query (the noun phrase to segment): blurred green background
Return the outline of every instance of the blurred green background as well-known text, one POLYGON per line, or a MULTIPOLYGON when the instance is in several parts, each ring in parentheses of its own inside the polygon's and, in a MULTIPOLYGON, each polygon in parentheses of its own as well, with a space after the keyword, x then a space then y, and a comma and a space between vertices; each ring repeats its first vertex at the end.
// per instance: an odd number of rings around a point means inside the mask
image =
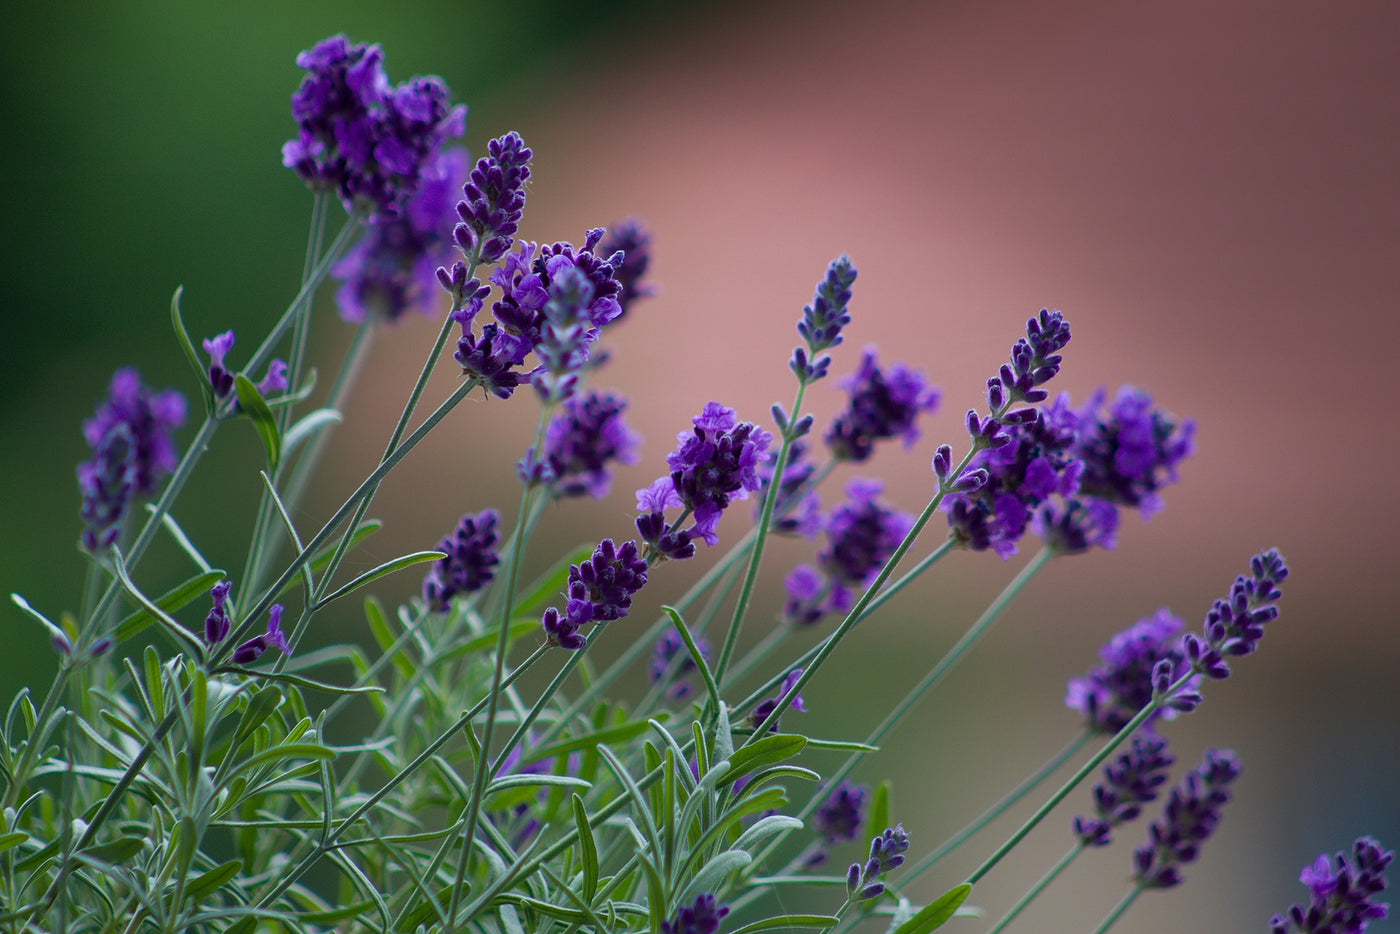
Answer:
MULTIPOLYGON (((844 4, 486 4, 44 3, 6 9, 0 146, 8 187, 0 308, 7 336, 0 399, 0 592, 18 591, 51 616, 78 605, 83 575, 73 465, 88 456, 80 432, 118 366, 138 365, 148 383, 196 392, 168 330, 168 299, 179 283, 194 339, 235 327, 243 360, 297 289, 311 199, 280 161, 299 51, 336 32, 383 44, 391 80, 437 72, 469 107, 468 146, 518 128, 538 154, 524 236, 579 241, 584 229, 637 213, 655 228, 660 294, 617 331, 607 383, 627 393, 647 442, 643 463, 621 472, 612 500, 552 510, 534 561, 585 540, 628 535, 633 490, 658 475, 671 438, 710 397, 753 419, 793 393, 785 363, 801 306, 830 258, 848 250, 861 268, 851 332, 832 369, 849 373, 863 343, 925 368, 946 393, 943 412, 910 455, 889 451, 873 464, 904 509, 923 505, 933 446, 960 437, 960 420, 1031 312, 1054 304, 1076 325, 1061 385, 1080 399, 1100 384, 1139 383, 1200 424, 1199 453, 1151 526, 1128 517, 1118 551, 1059 562, 1019 599, 977 654, 860 775, 895 779, 897 812, 922 850, 946 836, 1064 743, 1077 727, 1059 699, 1112 632, 1166 604, 1193 625, 1259 548, 1278 544, 1294 566, 1279 621, 1257 655, 1170 732, 1184 767, 1208 744, 1237 748, 1247 767, 1223 827, 1180 892, 1143 898, 1117 931, 1255 930, 1302 893, 1297 870, 1363 832, 1400 844, 1397 576, 1390 570, 1400 449, 1386 419, 1400 207, 1396 6, 1194 2, 1160 8, 1024 0, 1004 3, 844 4)), ((896 601, 807 693, 815 734, 863 735, 1019 567, 985 555, 956 555, 924 586, 896 601)), ((532 399, 471 402, 387 484, 372 511, 390 524, 353 559, 349 573, 438 540, 464 511, 517 502, 512 466, 535 430, 532 399)), ((300 520, 310 526, 333 509, 375 460, 436 325, 414 320, 383 336, 300 520)), ((250 428, 226 427, 175 513, 215 562, 239 568, 262 456, 250 428)), ((1076 865, 1024 929, 1087 930, 1117 899, 1140 828, 1076 865)), ((1067 823, 1088 793, 1078 794, 975 893, 994 917, 1068 845, 1067 823)), ((43 634, 6 602, 0 690, 46 685, 55 661, 43 634)), ((315 359, 327 377, 349 337, 325 291, 317 307, 315 359)), ((970 869, 1014 824, 1008 819, 914 889, 930 896, 970 869)), ((781 598, 776 582, 810 547, 780 544, 748 635, 756 640, 781 598)), ((704 559, 657 574, 635 613, 639 623, 698 574, 704 559)), ((179 558, 157 548, 141 573, 155 591, 181 574, 179 558)), ((322 639, 362 637, 349 606, 320 619, 322 639)), ((417 586, 406 575, 373 588, 389 604, 417 586)), ((829 385, 810 404, 828 418, 842 399, 829 385)), ((455 379, 447 365, 429 395, 441 399, 455 379)), ((732 542, 744 520, 729 516, 721 533, 732 542)))

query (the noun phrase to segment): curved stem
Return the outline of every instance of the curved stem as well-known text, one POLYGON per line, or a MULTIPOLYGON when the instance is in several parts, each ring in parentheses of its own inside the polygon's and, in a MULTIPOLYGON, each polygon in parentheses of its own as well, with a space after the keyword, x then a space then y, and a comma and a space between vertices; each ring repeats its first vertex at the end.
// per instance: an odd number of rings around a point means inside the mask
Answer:
POLYGON ((1037 881, 986 934, 998 934, 1008 925, 1047 887, 1065 870, 1084 849, 1083 843, 1077 843, 1037 881))
POLYGON ((1105 934, 1131 906, 1143 890, 1139 885, 1130 890, 1110 913, 1094 930, 1091 934, 1105 934))

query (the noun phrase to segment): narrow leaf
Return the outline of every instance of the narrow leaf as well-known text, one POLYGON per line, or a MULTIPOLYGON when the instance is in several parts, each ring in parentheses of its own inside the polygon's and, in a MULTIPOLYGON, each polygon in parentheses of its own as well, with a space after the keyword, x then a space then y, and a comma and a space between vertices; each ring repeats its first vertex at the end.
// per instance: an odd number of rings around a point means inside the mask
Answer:
POLYGON ((201 898, 216 891, 233 878, 242 870, 243 862, 239 858, 224 863, 196 877, 190 881, 186 888, 186 896, 189 901, 197 903, 201 898))
POLYGON ((384 693, 385 689, 378 686, 350 687, 335 685, 284 672, 256 671, 236 666, 231 666, 223 670, 262 680, 291 684, 301 688, 316 690, 336 695, 355 695, 384 693))
POLYGON ((884 780, 875 788, 868 814, 861 852, 868 853, 873 839, 887 828, 893 826, 889 823, 891 804, 891 784, 888 780, 884 780))
POLYGON ((340 412, 330 408, 320 408, 309 413, 290 427, 283 438, 283 453, 288 454, 304 441, 315 436, 329 427, 344 420, 340 412))
POLYGON ((806 738, 798 734, 776 734, 762 738, 736 750, 730 758, 730 770, 720 784, 726 785, 745 775, 767 766, 781 762, 795 755, 806 746, 806 738))
POLYGON ((206 414, 213 414, 215 402, 210 384, 208 371, 198 356, 183 320, 180 306, 183 292, 183 285, 176 288, 171 300, 171 322, 178 343, 195 376, 205 402, 206 414))
POLYGON ((583 799, 576 793, 571 796, 573 813, 579 836, 579 847, 583 871, 583 896, 586 903, 591 904, 597 889, 599 865, 597 847, 589 821, 583 799))
POLYGON ((260 437, 267 452, 271 469, 274 473, 280 461, 281 437, 276 424, 276 419, 264 398, 255 385, 245 375, 239 374, 235 378, 235 390, 242 410, 248 415, 260 437))
POLYGON ((755 934, 762 931, 773 930, 810 929, 825 929, 835 926, 839 921, 838 917, 822 915, 802 915, 793 914, 773 917, 753 922, 736 930, 731 934, 755 934))
MULTIPOLYGON (((188 579, 153 600, 154 604, 164 612, 171 615, 201 596, 208 596, 212 587, 226 576, 226 572, 218 569, 212 569, 188 579)), ((156 619, 143 607, 123 618, 116 626, 115 636, 119 642, 126 640, 148 627, 156 619)))
POLYGON ((377 579, 418 564, 436 561, 446 556, 442 551, 421 551, 402 556, 380 565, 362 574, 323 598, 316 604, 315 609, 320 609, 338 598, 354 591, 377 579))
POLYGON ((893 934, 925 934, 940 927, 950 919, 972 891, 972 885, 963 882, 949 891, 922 909, 896 930, 893 934))
POLYGON ((728 850, 718 854, 701 868, 690 881, 677 902, 683 904, 689 902, 699 893, 718 891, 729 874, 748 865, 753 859, 748 853, 741 850, 728 850))

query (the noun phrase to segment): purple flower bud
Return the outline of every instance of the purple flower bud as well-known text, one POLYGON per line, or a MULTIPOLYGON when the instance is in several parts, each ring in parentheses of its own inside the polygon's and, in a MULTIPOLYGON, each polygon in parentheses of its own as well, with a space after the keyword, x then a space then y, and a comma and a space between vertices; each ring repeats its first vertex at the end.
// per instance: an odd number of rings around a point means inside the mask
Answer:
POLYGON ((473 261, 488 264, 496 262, 510 250, 522 216, 526 198, 524 188, 531 175, 529 164, 533 154, 518 133, 513 131, 488 143, 488 155, 479 160, 463 188, 464 200, 455 205, 462 222, 454 233, 458 247, 473 261))
POLYGON ((493 580, 499 559, 497 554, 499 513, 488 508, 480 513, 463 515, 454 533, 440 542, 437 548, 447 555, 433 564, 425 578, 423 586, 424 599, 433 612, 443 612, 449 608, 454 597, 475 592, 484 588, 493 580))
MULTIPOLYGON (((749 422, 738 422, 736 412, 716 402, 709 402, 701 413, 693 418, 694 430, 678 435, 678 448, 667 457, 672 487, 681 504, 692 512, 695 522, 690 532, 704 539, 709 547, 718 544, 717 526, 722 512, 731 501, 747 499, 749 493, 759 490, 758 465, 769 458, 770 434, 749 422)), ((656 539, 643 529, 643 537, 654 549, 656 539)), ((639 509, 643 502, 639 492, 639 509)))
POLYGON ((813 817, 813 829, 826 845, 856 840, 865 821, 865 812, 869 791, 867 787, 842 781, 818 808, 813 817))
POLYGON ((879 367, 875 347, 866 347, 859 370, 839 383, 851 396, 848 408, 838 416, 825 436, 825 440, 837 459, 856 462, 867 460, 872 454, 876 441, 903 436, 907 450, 919 437, 917 418, 920 412, 935 413, 941 396, 937 389, 929 387, 923 373, 895 363, 886 373, 879 367))
POLYGON ((226 605, 227 599, 232 587, 232 581, 225 579, 213 586, 211 593, 213 605, 205 620, 205 640, 211 646, 223 641, 229 635, 233 622, 226 605))
POLYGON ((269 611, 269 621, 266 633, 252 638, 239 645, 233 653, 232 662, 237 665, 246 665, 257 661, 268 648, 277 648, 285 655, 291 654, 285 635, 279 628, 284 609, 281 604, 274 604, 269 611))
POLYGON ((550 641, 568 649, 581 648, 587 641, 578 631, 583 624, 613 621, 626 616, 630 607, 631 599, 646 583, 648 566, 646 561, 640 557, 637 542, 629 541, 619 548, 610 539, 603 539, 589 560, 571 567, 567 587, 568 601, 563 615, 553 606, 546 611, 542 624, 550 641))
POLYGON ((1289 571, 1280 553, 1274 548, 1251 558, 1251 577, 1238 576, 1225 599, 1216 601, 1203 622, 1203 640, 1188 635, 1186 647, 1194 669, 1213 679, 1222 679, 1231 673, 1224 657, 1245 655, 1254 652, 1263 635, 1265 624, 1277 618, 1279 611, 1274 604, 1282 595, 1278 585, 1287 578, 1289 571))
POLYGON ((849 305, 851 297, 851 287, 857 276, 857 271, 847 256, 843 255, 831 263, 824 279, 819 283, 812 303, 803 309, 803 319, 797 324, 797 330, 808 346, 795 349, 790 367, 801 382, 805 384, 826 377, 831 358, 822 352, 839 345, 843 339, 841 331, 850 322, 849 305))
POLYGON ((692 905, 683 906, 678 910, 674 920, 663 920, 660 934, 717 934, 721 920, 729 913, 729 907, 720 905, 713 894, 705 893, 698 896, 692 905))
POLYGON ((211 388, 216 399, 223 399, 233 390, 235 374, 226 369, 225 359, 235 342, 235 332, 230 330, 209 339, 203 339, 202 344, 203 349, 211 358, 208 374, 211 388))
MULTIPOLYGON (((793 669, 785 678, 778 696, 760 702, 750 714, 749 720, 753 729, 758 730, 767 719, 788 696, 794 694, 796 686, 803 673, 803 669, 793 669)), ((801 694, 795 694, 790 705, 791 709, 802 712, 807 710, 801 694)), ((769 732, 779 731, 780 720, 775 720, 769 728, 769 732)))

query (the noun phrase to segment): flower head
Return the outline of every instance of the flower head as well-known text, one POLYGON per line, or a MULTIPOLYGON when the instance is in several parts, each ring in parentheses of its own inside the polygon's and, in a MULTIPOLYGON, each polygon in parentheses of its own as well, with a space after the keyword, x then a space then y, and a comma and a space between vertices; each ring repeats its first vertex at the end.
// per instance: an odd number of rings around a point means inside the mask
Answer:
POLYGON ((843 780, 818 808, 813 817, 813 828, 826 845, 856 840, 865 822, 865 810, 870 789, 843 780))
POLYGON ((125 422, 117 422, 95 448, 93 460, 79 465, 78 473, 82 502, 80 513, 85 527, 81 537, 83 547, 91 554, 99 554, 114 544, 121 534, 121 523, 133 498, 137 468, 135 440, 131 429, 125 422))
POLYGON ((901 823, 892 828, 888 828, 872 840, 869 860, 865 863, 852 863, 847 870, 847 898, 854 900, 866 900, 879 897, 885 890, 885 884, 879 881, 879 877, 901 865, 905 860, 904 853, 909 847, 909 837, 901 823))
POLYGON ((372 316, 393 323, 414 311, 433 318, 441 299, 435 270, 451 258, 449 234, 455 217, 452 198, 466 172, 466 153, 455 149, 440 153, 423 169, 419 184, 399 215, 375 215, 361 238, 332 269, 331 274, 343 283, 335 298, 343 320, 357 324, 372 316))
POLYGON ((705 893, 698 895, 692 905, 681 906, 673 920, 662 920, 661 934, 717 934, 720 922, 729 912, 729 906, 719 905, 714 894, 705 893))
POLYGON ((903 436, 907 450, 919 437, 917 418, 920 412, 935 413, 940 399, 940 391, 928 386, 923 373, 896 363, 886 371, 880 369, 875 348, 867 347, 856 373, 842 381, 840 385, 851 393, 848 408, 836 418, 824 439, 837 459, 856 462, 867 460, 872 455, 875 441, 903 436))
POLYGON ((518 133, 513 131, 488 143, 488 155, 479 160, 462 189, 463 199, 456 204, 456 211, 461 221, 453 230, 454 243, 471 261, 488 264, 494 263, 509 251, 521 220, 526 199, 524 188, 531 175, 530 163, 533 154, 518 133))
POLYGON ((1276 604, 1282 595, 1278 587, 1288 576, 1289 571, 1281 554, 1275 548, 1252 557, 1249 578, 1242 575, 1236 579, 1227 598, 1216 601, 1204 620, 1202 637, 1187 633, 1184 644, 1187 657, 1193 669, 1213 679, 1223 679, 1231 673, 1226 657, 1247 655, 1255 651, 1264 633, 1265 624, 1277 618, 1280 613, 1276 604))
POLYGON ((851 288, 857 276, 857 271, 847 256, 843 255, 831 262, 825 277, 818 285, 812 303, 804 308, 802 320, 797 324, 797 330, 806 343, 806 348, 795 348, 789 366, 804 385, 825 377, 831 358, 823 352, 838 345, 844 340, 841 331, 850 322, 849 303, 852 296, 851 288))
MULTIPOLYGON (((223 400, 233 391, 237 372, 227 368, 226 357, 236 342, 235 331, 230 330, 202 341, 202 348, 211 357, 208 372, 210 387, 216 399, 223 400)), ((274 359, 269 365, 264 380, 256 386, 260 394, 266 395, 274 391, 284 391, 289 385, 286 377, 287 365, 282 359, 274 359)))
POLYGON ((1201 765, 1187 775, 1183 783, 1172 791, 1161 817, 1150 825, 1148 842, 1134 853, 1135 879, 1141 888, 1167 888, 1176 886, 1183 880, 1179 866, 1192 862, 1198 857, 1201 844, 1212 835, 1219 824, 1223 807, 1233 797, 1228 787, 1240 774, 1240 763, 1232 751, 1210 749, 1201 765))
POLYGON ((1104 767, 1103 781, 1092 789, 1096 814, 1092 817, 1075 816, 1073 831, 1085 847, 1101 847, 1110 844, 1113 830, 1141 814, 1142 805, 1156 799, 1160 788, 1168 780, 1168 771, 1176 760, 1167 750, 1166 740, 1158 736, 1134 736, 1132 748, 1104 767))
POLYGON ((444 141, 464 135, 466 107, 450 105, 448 87, 437 77, 416 77, 398 86, 391 86, 382 66, 383 53, 378 45, 352 44, 340 34, 299 55, 296 63, 307 72, 292 99, 293 116, 298 125, 298 135, 283 146, 283 162, 314 189, 336 190, 349 211, 361 205, 374 214, 395 215, 418 188, 424 169, 432 163, 444 141))
POLYGON ((629 218, 610 227, 600 246, 598 255, 611 256, 620 251, 625 255, 622 264, 617 267, 615 275, 620 287, 617 297, 619 308, 618 320, 624 318, 630 310, 632 302, 655 295, 656 290, 653 285, 641 281, 647 272, 650 262, 651 233, 637 218, 629 218))
POLYGON ((1159 490, 1178 479, 1177 465, 1194 451, 1195 424, 1192 420, 1179 421, 1154 405, 1151 395, 1130 386, 1123 386, 1105 414, 1100 411, 1105 400, 1102 390, 1094 395, 1079 415, 1077 456, 1086 464, 1081 483, 1081 493, 1112 503, 1140 509, 1146 519, 1162 508, 1159 490))
POLYGON ((143 386, 136 369, 126 368, 117 371, 111 383, 109 397, 93 417, 83 423, 84 437, 95 452, 117 424, 124 424, 130 432, 134 470, 132 478, 132 495, 148 496, 156 492, 158 482, 178 464, 172 433, 184 424, 187 406, 185 396, 172 388, 158 393, 143 386))
POLYGON ((693 531, 711 546, 718 544, 717 525, 722 512, 732 500, 743 500, 760 486, 757 467, 770 456, 768 450, 772 435, 748 422, 739 422, 735 411, 716 402, 709 402, 701 413, 693 418, 694 430, 678 434, 678 448, 667 457, 672 485, 683 506, 692 511, 695 521, 693 531))
POLYGON ((568 599, 564 611, 549 606, 542 619, 542 626, 550 643, 572 650, 582 648, 588 640, 579 630, 586 624, 612 621, 627 616, 632 598, 647 582, 648 563, 640 557, 637 541, 628 541, 619 548, 611 539, 603 539, 590 558, 579 565, 571 565, 567 588, 568 599))
MULTIPOLYGON (((1153 675, 1155 667, 1162 660, 1168 661, 1174 679, 1185 673, 1187 667, 1181 634, 1185 624, 1163 607, 1154 616, 1142 619, 1115 635, 1098 651, 1103 664, 1092 669, 1086 677, 1070 679, 1065 704, 1082 714, 1091 730, 1114 735, 1153 699, 1154 692, 1153 675)), ((1176 716, 1177 710, 1169 706, 1158 709, 1148 723, 1158 719, 1170 720, 1176 716)), ((1199 680, 1198 675, 1189 686, 1193 688, 1199 680)))
POLYGON ((460 594, 467 594, 483 589, 493 580, 499 559, 497 554, 499 514, 492 508, 479 513, 463 515, 454 533, 440 542, 438 548, 447 555, 433 564, 424 580, 424 599, 433 611, 441 612, 449 608, 453 598, 460 594))
POLYGON ((1373 838, 1363 836, 1355 840, 1351 856, 1339 851, 1331 860, 1326 854, 1320 855, 1314 863, 1302 870, 1299 880, 1310 889, 1311 903, 1306 907, 1294 903, 1285 917, 1277 915, 1272 919, 1271 934, 1285 934, 1294 929, 1300 934, 1364 934, 1370 921, 1389 918, 1389 905, 1374 898, 1387 887, 1385 872, 1395 853, 1386 850, 1373 838))
POLYGON ((597 499, 607 498, 612 479, 609 463, 633 464, 637 462, 640 437, 628 428, 623 417, 628 402, 619 394, 592 391, 567 399, 546 430, 542 456, 537 454, 532 446, 519 466, 522 476, 539 466, 541 475, 557 497, 590 496, 597 499))
POLYGON ((232 657, 233 663, 239 665, 251 664, 259 659, 267 649, 275 647, 285 655, 291 654, 285 635, 279 628, 284 609, 281 604, 275 604, 270 608, 268 625, 266 633, 254 637, 239 645, 235 650, 232 657))

